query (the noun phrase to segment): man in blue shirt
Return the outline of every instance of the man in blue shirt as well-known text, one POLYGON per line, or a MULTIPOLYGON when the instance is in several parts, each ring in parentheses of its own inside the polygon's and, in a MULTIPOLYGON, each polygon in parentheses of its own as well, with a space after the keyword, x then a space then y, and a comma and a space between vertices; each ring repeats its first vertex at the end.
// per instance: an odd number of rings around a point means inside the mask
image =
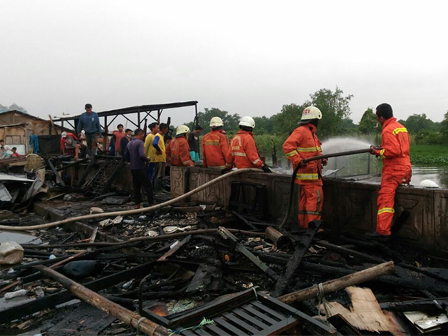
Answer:
POLYGON ((141 129, 136 129, 134 133, 134 138, 126 145, 125 156, 130 163, 135 200, 135 208, 138 209, 142 200, 141 189, 143 187, 147 196, 149 206, 154 205, 153 196, 153 191, 151 182, 147 170, 146 164, 151 160, 145 155, 144 144, 142 140, 144 137, 144 131, 141 129))
POLYGON ((89 156, 89 158, 93 158, 96 153, 98 138, 99 135, 101 135, 101 128, 98 115, 92 111, 92 104, 86 104, 85 107, 86 112, 81 115, 77 127, 77 131, 80 136, 82 130, 84 129, 86 138, 87 146, 87 153, 89 156))

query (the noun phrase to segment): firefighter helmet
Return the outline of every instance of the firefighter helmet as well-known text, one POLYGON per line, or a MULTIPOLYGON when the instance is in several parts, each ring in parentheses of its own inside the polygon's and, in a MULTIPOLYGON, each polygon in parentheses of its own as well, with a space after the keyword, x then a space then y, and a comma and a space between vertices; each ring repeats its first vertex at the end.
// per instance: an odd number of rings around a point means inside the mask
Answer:
POLYGON ((246 116, 242 117, 239 123, 239 126, 244 126, 248 127, 255 128, 255 122, 253 118, 249 116, 246 116))
POLYGON ((189 126, 188 128, 186 125, 181 125, 177 127, 176 132, 176 136, 182 135, 187 133, 190 132, 189 126))
POLYGON ((301 119, 301 123, 305 121, 311 120, 314 119, 320 119, 322 118, 322 114, 320 110, 317 107, 313 106, 308 106, 310 107, 306 107, 303 111, 301 119))
POLYGON ((210 121, 210 127, 219 127, 223 126, 223 122, 221 118, 217 117, 213 117, 210 121))

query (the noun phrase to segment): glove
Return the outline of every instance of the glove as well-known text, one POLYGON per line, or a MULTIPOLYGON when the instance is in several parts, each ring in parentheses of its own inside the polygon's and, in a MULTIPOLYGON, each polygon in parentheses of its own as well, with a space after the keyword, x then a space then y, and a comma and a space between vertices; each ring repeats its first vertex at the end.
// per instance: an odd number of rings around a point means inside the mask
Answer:
POLYGON ((260 168, 266 173, 272 173, 271 169, 266 165, 264 165, 260 168))
POLYGON ((229 168, 225 168, 221 170, 221 173, 222 175, 230 172, 232 170, 229 168))
POLYGON ((379 151, 383 149, 381 146, 372 146, 374 145, 370 146, 370 153, 374 155, 378 155, 378 151, 379 151))
POLYGON ((324 158, 323 160, 322 158, 322 165, 325 166, 328 164, 328 158, 324 158))

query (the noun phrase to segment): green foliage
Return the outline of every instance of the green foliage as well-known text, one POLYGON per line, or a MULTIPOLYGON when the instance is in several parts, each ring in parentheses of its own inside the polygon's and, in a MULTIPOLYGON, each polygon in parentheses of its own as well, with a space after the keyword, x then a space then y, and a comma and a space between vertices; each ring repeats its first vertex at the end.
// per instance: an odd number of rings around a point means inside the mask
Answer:
POLYGON ((415 144, 420 145, 434 145, 438 144, 439 145, 443 144, 442 134, 439 132, 431 131, 424 129, 422 129, 414 136, 415 144))
POLYGON ((284 161, 283 158, 285 158, 282 148, 283 143, 286 139, 286 135, 282 136, 270 134, 258 135, 255 131, 254 137, 260 156, 264 156, 270 161, 275 148, 276 153, 278 158, 284 161))
POLYGON ((322 89, 309 96, 311 100, 308 105, 313 105, 317 107, 321 110, 323 116, 319 123, 319 134, 322 134, 322 138, 328 138, 332 136, 338 135, 343 133, 343 119, 347 118, 351 114, 349 104, 353 95, 343 96, 343 91, 337 87, 334 92, 328 89, 322 89))
POLYGON ((257 134, 272 134, 273 132, 274 127, 274 123, 272 119, 274 117, 268 118, 265 116, 261 116, 263 117, 255 117, 253 118, 255 122, 256 127, 255 128, 257 134))
MULTIPOLYGON (((238 128, 240 117, 237 113, 232 115, 226 111, 223 111, 217 108, 205 108, 203 112, 199 112, 198 115, 199 124, 203 129, 203 134, 208 132, 210 128, 209 125, 211 118, 216 117, 220 117, 223 121, 224 124, 223 129, 227 131, 227 130, 237 132, 238 128)), ((194 121, 186 124, 191 130, 195 129, 194 121)))
POLYGON ((444 165, 448 164, 448 146, 438 145, 414 145, 410 147, 410 158, 412 164, 425 164, 440 165, 444 165))
POLYGON ((273 129, 275 134, 288 134, 298 127, 298 124, 301 118, 302 113, 304 109, 307 105, 301 105, 301 106, 294 104, 287 105, 283 105, 281 112, 275 115, 271 118, 274 124, 273 129))
POLYGON ((373 112, 372 108, 368 108, 364 113, 360 121, 358 128, 361 134, 373 134, 380 133, 381 129, 377 120, 376 114, 373 112))
POLYGON ((440 123, 440 132, 442 137, 442 141, 446 144, 448 144, 448 111, 447 111, 444 116, 444 120, 440 123))
POLYGON ((407 129, 410 134, 416 134, 422 130, 435 131, 437 130, 437 125, 431 120, 427 118, 426 114, 422 113, 424 114, 414 114, 410 116, 406 119, 403 124, 407 129))

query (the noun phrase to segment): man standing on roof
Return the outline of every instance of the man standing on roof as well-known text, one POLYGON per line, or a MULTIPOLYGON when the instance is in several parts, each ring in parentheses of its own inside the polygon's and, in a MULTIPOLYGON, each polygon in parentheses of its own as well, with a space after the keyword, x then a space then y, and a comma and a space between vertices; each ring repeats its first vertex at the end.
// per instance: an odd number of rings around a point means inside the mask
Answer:
POLYGON ((197 125, 194 132, 191 132, 188 136, 188 142, 190 153, 191 159, 195 162, 199 161, 199 136, 202 131, 202 127, 198 125, 197 125))
POLYGON ((170 165, 175 166, 194 166, 194 163, 191 158, 189 151, 189 146, 187 140, 187 135, 190 131, 188 127, 183 125, 177 127, 176 132, 176 137, 171 141, 169 146, 166 151, 167 157, 170 161, 170 165))
POLYGON ((78 122, 77 129, 79 135, 84 128, 87 145, 87 153, 89 156, 89 158, 93 158, 96 153, 97 148, 98 138, 101 134, 101 128, 98 115, 92 111, 92 104, 86 104, 85 107, 86 112, 81 115, 78 122))
POLYGON ((264 164, 259 155, 252 132, 255 126, 255 120, 249 116, 246 116, 240 119, 239 126, 240 129, 231 141, 226 160, 226 169, 230 170, 234 164, 236 168, 260 168, 267 173, 272 173, 268 166, 264 164))
POLYGON ((121 139, 126 136, 126 134, 123 129, 124 129, 123 125, 121 124, 120 123, 117 127, 117 130, 113 131, 113 135, 115 136, 115 156, 121 156, 120 152, 121 144, 121 139))
POLYGON ((229 144, 226 136, 222 133, 223 123, 222 119, 218 117, 213 117, 210 122, 211 131, 205 135, 202 139, 202 145, 203 167, 224 169, 226 162, 226 157, 229 148, 229 144))
POLYGON ((135 209, 141 208, 140 204, 142 200, 141 189, 143 188, 147 196, 148 204, 150 206, 154 204, 153 197, 153 190, 151 182, 147 173, 146 163, 149 163, 149 158, 145 155, 144 148, 144 144, 142 140, 144 137, 144 131, 141 129, 136 129, 134 133, 134 138, 127 144, 125 152, 125 157, 130 163, 135 200, 135 209))
POLYGON ((61 150, 63 155, 70 155, 74 156, 77 161, 79 159, 79 155, 80 147, 79 140, 76 136, 76 135, 72 133, 62 132, 61 136, 60 145, 61 150))
POLYGON ((149 149, 150 155, 151 163, 154 163, 154 188, 155 192, 163 191, 162 184, 162 180, 165 175, 166 159, 166 152, 164 139, 165 133, 166 135, 170 127, 165 123, 161 123, 159 126, 159 131, 154 137, 152 144, 149 149))
POLYGON ((402 183, 409 184, 412 176, 412 170, 410 160, 410 137, 406 128, 393 117, 393 112, 392 107, 388 104, 384 103, 377 106, 376 111, 377 120, 383 128, 382 135, 381 147, 371 147, 371 154, 381 157, 383 160, 382 177, 380 189, 377 201, 378 208, 376 232, 367 235, 371 238, 378 239, 386 241, 390 239, 392 223, 394 215, 394 201, 396 190, 402 183))
POLYGON ((298 166, 300 167, 295 178, 295 183, 300 185, 300 197, 298 207, 298 216, 299 228, 304 229, 308 228, 309 221, 320 220, 323 206, 322 171, 322 165, 326 165, 328 161, 327 159, 312 161, 305 163, 302 161, 315 156, 322 155, 321 144, 315 133, 317 129, 318 122, 322 117, 322 112, 316 107, 310 106, 304 109, 299 125, 286 140, 283 145, 283 150, 287 158, 293 164, 293 171, 298 166))

